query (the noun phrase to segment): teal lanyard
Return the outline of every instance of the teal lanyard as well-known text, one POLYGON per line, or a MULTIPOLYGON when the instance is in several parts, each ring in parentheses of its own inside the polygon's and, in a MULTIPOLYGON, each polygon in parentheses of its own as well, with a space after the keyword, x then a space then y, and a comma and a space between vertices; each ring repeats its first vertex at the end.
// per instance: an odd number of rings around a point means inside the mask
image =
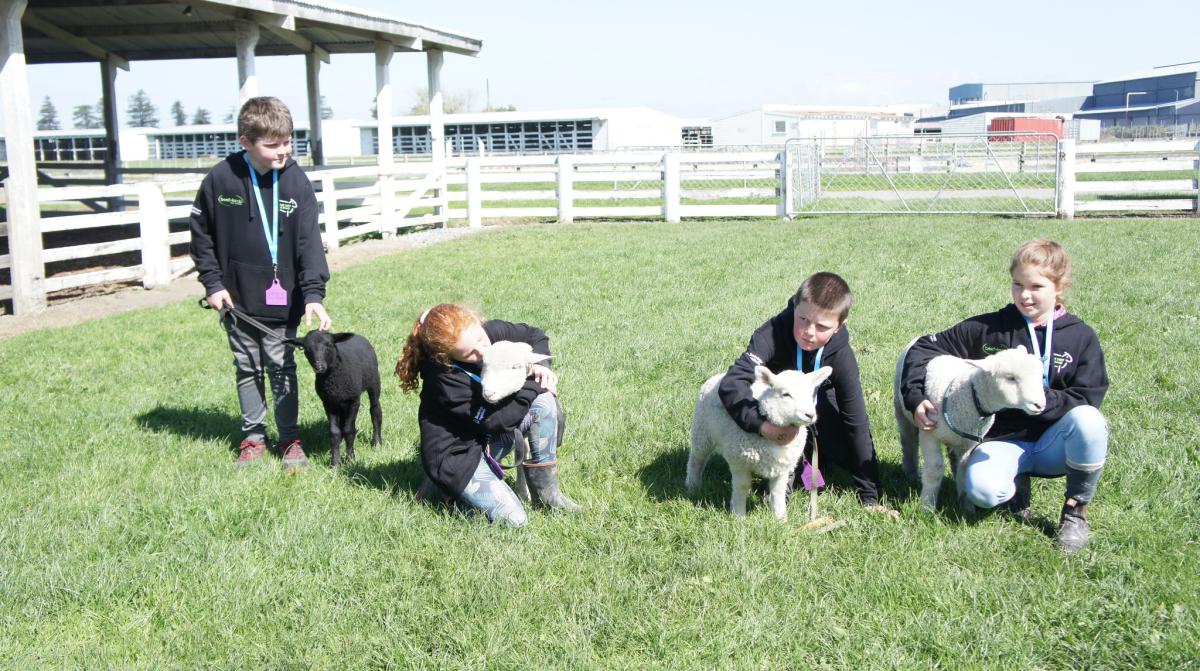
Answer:
POLYGON ((453 364, 455 368, 457 368, 466 374, 474 381, 482 386, 482 382, 480 376, 471 372, 463 367, 457 364, 453 364))
MULTIPOLYGON (((796 369, 803 373, 802 357, 803 351, 801 347, 797 343, 796 365, 796 369)), ((813 368, 813 373, 820 368, 824 345, 816 351, 816 353, 813 368)))
POLYGON ((1050 363, 1052 355, 1052 342, 1054 326, 1054 313, 1052 311, 1047 321, 1046 327, 1045 346, 1044 352, 1039 346, 1034 324, 1024 315, 1022 315, 1026 322, 1031 340, 1034 355, 1038 357, 1042 360, 1043 370, 1043 380, 1045 388, 1049 388, 1050 372, 1050 363))
POLYGON ((270 228, 268 225, 267 218, 257 174, 247 155, 243 152, 243 157, 248 167, 258 207, 272 262, 273 270, 277 272, 279 212, 278 170, 272 170, 273 194, 273 215, 270 228))

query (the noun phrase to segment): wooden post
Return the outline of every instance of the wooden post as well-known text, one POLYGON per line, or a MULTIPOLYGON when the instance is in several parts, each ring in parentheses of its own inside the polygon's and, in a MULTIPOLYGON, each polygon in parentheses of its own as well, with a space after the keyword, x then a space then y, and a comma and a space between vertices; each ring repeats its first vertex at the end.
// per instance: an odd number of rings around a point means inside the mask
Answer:
POLYGON ((557 181, 558 219, 559 223, 572 223, 574 218, 573 211, 573 181, 574 163, 573 156, 569 154, 560 154, 557 159, 557 181))
POLYGON ((321 60, 319 55, 315 50, 305 54, 306 66, 306 79, 308 100, 309 126, 309 149, 313 167, 324 165, 325 161, 323 150, 323 137, 320 98, 321 100, 319 77, 321 60))
POLYGON ((665 220, 670 223, 679 223, 681 219, 680 214, 680 193, 681 189, 680 178, 680 156, 676 153, 668 152, 663 155, 663 208, 665 220))
POLYGON ((439 49, 432 49, 427 52, 427 73, 428 77, 430 133, 433 171, 437 176, 437 186, 435 192, 436 203, 434 207, 434 215, 441 219, 442 225, 446 227, 448 220, 446 185, 446 157, 444 141, 443 98, 441 80, 441 71, 445 54, 439 49))
POLYGON ((258 96, 257 78, 255 72, 255 51, 260 35, 258 24, 250 21, 239 21, 236 30, 236 47, 239 89, 239 107, 251 98, 258 96))
MULTIPOLYGON (((120 148, 117 109, 115 93, 115 81, 119 65, 111 56, 100 62, 102 79, 102 107, 101 114, 104 126, 107 145, 104 160, 105 179, 108 184, 117 184, 123 181, 120 162, 120 148)), ((116 211, 123 206, 120 198, 110 199, 110 210, 116 211)))
POLYGON ((34 152, 32 107, 30 103, 21 24, 21 18, 26 8, 27 0, 0 0, 0 18, 4 19, 0 31, 0 90, 2 94, 7 161, 10 176, 4 183, 7 202, 7 227, 14 314, 24 314, 45 308, 44 268, 37 196, 36 163, 34 152))
POLYGON ((1058 193, 1057 211, 1060 217, 1067 219, 1073 219, 1075 210, 1075 171, 1076 141, 1072 139, 1059 140, 1058 193))
POLYGON ((400 223, 395 220, 394 157, 391 114, 392 104, 390 77, 390 64, 394 51, 394 46, 389 42, 377 41, 375 45, 377 129, 380 202, 380 232, 385 238, 392 237, 400 223))
POLYGON ((480 171, 480 159, 476 157, 466 159, 467 218, 469 228, 482 228, 482 196, 481 191, 482 187, 480 171))
POLYGON ((325 245, 328 250, 334 250, 339 247, 337 201, 335 179, 333 174, 327 172, 322 177, 322 191, 320 195, 323 208, 324 234, 325 245))
POLYGON ((165 198, 160 186, 154 182, 142 182, 137 185, 140 219, 140 233, 142 245, 143 286, 147 289, 169 285, 171 281, 169 231, 165 198))

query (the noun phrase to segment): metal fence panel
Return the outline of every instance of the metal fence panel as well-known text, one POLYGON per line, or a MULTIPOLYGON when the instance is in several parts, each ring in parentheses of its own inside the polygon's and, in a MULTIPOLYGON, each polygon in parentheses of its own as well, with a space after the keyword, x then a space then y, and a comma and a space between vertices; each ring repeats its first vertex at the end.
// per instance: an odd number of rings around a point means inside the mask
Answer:
POLYGON ((783 189, 784 209, 788 216, 823 213, 887 213, 1056 214, 1059 163, 1058 140, 1053 134, 1017 132, 973 135, 907 136, 871 136, 787 141, 785 147, 783 189))

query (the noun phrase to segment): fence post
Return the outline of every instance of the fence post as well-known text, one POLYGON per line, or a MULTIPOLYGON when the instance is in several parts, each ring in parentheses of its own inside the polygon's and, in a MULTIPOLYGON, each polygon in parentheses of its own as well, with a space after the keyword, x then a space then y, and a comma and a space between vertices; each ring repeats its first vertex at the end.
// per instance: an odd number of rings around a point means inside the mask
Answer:
POLYGON ((569 224, 573 222, 573 175, 574 169, 573 156, 569 154, 560 154, 557 159, 557 183, 558 217, 559 223, 569 224))
POLYGON ((1058 188, 1058 197, 1057 208, 1058 216, 1067 219, 1073 219, 1075 211, 1075 193, 1076 141, 1072 139, 1064 139, 1059 141, 1058 188))
POLYGON ((480 159, 476 157, 466 158, 466 190, 468 227, 473 228, 482 228, 482 201, 481 186, 480 159))
POLYGON ((323 212, 324 234, 324 239, 327 250, 334 250, 339 248, 337 202, 335 178, 333 173, 326 172, 321 177, 322 184, 321 199, 323 212))
POLYGON ((380 211, 379 222, 381 235, 385 240, 393 237, 400 224, 396 219, 395 194, 395 182, 393 178, 394 165, 389 163, 386 167, 381 163, 380 168, 378 186, 380 194, 380 211))
POLYGON ((680 214, 680 193, 681 189, 680 178, 680 156, 676 153, 668 152, 663 154, 663 211, 665 220, 669 223, 679 223, 681 219, 680 214))
POLYGON ((171 281, 170 262, 169 223, 167 218, 165 197, 159 185, 154 182, 142 182, 137 187, 140 220, 140 234, 142 245, 143 286, 147 289, 169 285, 171 281))
POLYGON ((784 149, 778 155, 779 166, 776 171, 776 176, 778 185, 777 190, 777 194, 779 198, 777 208, 777 217, 787 219, 791 193, 791 177, 788 164, 787 157, 788 142, 785 142, 784 149))
POLYGON ((1198 216, 1200 213, 1200 142, 1197 142, 1196 149, 1197 153, 1196 170, 1196 185, 1197 189, 1196 193, 1195 210, 1198 216))

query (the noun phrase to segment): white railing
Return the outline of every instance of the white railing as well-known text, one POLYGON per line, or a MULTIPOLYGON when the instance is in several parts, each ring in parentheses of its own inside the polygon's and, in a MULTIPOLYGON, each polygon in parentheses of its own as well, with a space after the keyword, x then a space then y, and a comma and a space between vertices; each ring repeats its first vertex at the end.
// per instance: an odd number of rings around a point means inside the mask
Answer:
POLYGON ((1068 218, 1080 213, 1158 212, 1194 212, 1200 214, 1200 143, 1189 140, 1087 143, 1064 140, 1062 144, 1062 185, 1059 209, 1061 215, 1068 218), (1154 180, 1155 173, 1173 173, 1154 180), (1079 175, 1089 175, 1080 180, 1079 175))
MULTIPOLYGON (((173 256, 170 248, 191 242, 186 223, 200 180, 173 182, 146 182, 96 186, 80 186, 38 189, 39 231, 52 234, 117 226, 131 226, 130 232, 124 237, 97 242, 43 248, 40 291, 46 294, 64 290, 114 283, 139 281, 147 288, 164 285, 195 268, 187 253, 173 256), (122 202, 117 211, 45 216, 65 204, 108 199, 122 202), (46 277, 45 264, 91 260, 95 262, 76 263, 84 270, 58 272, 46 277), (140 263, 112 267, 114 255, 140 252, 140 263)), ((446 186, 429 164, 397 164, 391 172, 382 175, 377 166, 322 170, 307 173, 317 189, 322 235, 328 249, 335 249, 349 238, 370 234, 393 235, 402 228, 446 224, 446 208, 438 196, 446 186)), ((14 297, 11 284, 0 285, 0 301, 14 297)), ((10 254, 0 255, 0 270, 12 268, 10 254)), ((0 224, 0 235, 7 236, 7 224, 0 224)))

